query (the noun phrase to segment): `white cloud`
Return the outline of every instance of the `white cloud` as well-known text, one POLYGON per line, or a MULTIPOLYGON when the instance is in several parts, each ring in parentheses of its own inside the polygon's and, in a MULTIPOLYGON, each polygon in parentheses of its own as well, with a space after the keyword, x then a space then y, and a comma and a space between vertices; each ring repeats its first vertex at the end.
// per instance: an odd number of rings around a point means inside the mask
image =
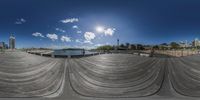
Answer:
POLYGON ((114 34, 116 29, 114 28, 106 28, 102 26, 97 26, 96 29, 97 32, 105 35, 106 37, 108 35, 113 36, 113 34, 114 34))
POLYGON ((54 33, 52 34, 47 34, 46 36, 53 41, 57 40, 58 38, 58 36, 54 33))
POLYGON ((23 18, 19 18, 21 19, 16 19, 18 20, 14 23, 17 24, 22 24, 26 22, 27 21, 23 18))
POLYGON ((82 42, 78 39, 76 39, 75 42, 80 43, 82 42))
POLYGON ((75 42, 83 44, 93 44, 91 41, 87 40, 76 39, 75 42))
POLYGON ((62 44, 55 43, 57 44, 50 44, 48 47, 48 48, 57 49, 69 48, 71 46, 62 44))
POLYGON ((77 29, 79 28, 77 27, 79 26, 75 25, 73 26, 72 27, 72 28, 77 29))
POLYGON ((77 31, 78 34, 82 33, 82 31, 77 31))
POLYGON ((100 44, 96 44, 93 46, 97 47, 105 45, 111 45, 111 44, 107 42, 108 43, 100 44))
POLYGON ((90 32, 85 32, 84 36, 86 40, 86 41, 90 41, 94 39, 96 37, 94 33, 90 32))
POLYGON ((71 45, 59 44, 55 43, 57 44, 49 44, 51 45, 47 46, 48 48, 57 49, 70 48, 83 48, 88 50, 96 48, 90 45, 71 45))
POLYGON ((32 35, 36 37, 40 37, 44 38, 44 35, 42 33, 36 32, 32 34, 32 35))
POLYGON ((95 44, 96 47, 102 46, 104 44, 95 44))
POLYGON ((26 20, 22 18, 21 17, 21 22, 26 22, 26 20))
POLYGON ((85 40, 83 43, 89 44, 93 44, 94 43, 88 40, 85 40))
POLYGON ((61 20, 62 23, 69 23, 78 22, 80 20, 77 18, 69 18, 67 19, 61 20))
POLYGON ((62 36, 61 39, 62 42, 71 42, 71 38, 67 36, 62 36))
POLYGON ((67 32, 65 30, 58 28, 56 28, 56 30, 64 33, 65 32, 67 32))
POLYGON ((114 28, 106 28, 108 29, 104 30, 104 34, 107 35, 113 36, 111 35, 113 35, 116 29, 114 28))
POLYGON ((106 42, 106 45, 112 45, 110 43, 106 42))
POLYGON ((81 45, 79 46, 71 46, 74 48, 83 48, 87 50, 90 50, 96 48, 90 45, 81 45))

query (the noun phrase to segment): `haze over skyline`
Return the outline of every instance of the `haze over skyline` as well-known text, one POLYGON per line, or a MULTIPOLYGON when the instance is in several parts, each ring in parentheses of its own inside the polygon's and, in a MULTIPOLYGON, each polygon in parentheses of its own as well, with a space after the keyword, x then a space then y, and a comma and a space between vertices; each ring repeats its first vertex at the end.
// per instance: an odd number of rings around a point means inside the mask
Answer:
POLYGON ((127 42, 132 43, 151 44, 155 44, 168 43, 173 41, 177 41, 177 42, 186 40, 191 41, 198 36, 200 39, 200 5, 199 7, 200 1, 194 0, 166 0, 164 1, 158 0, 98 0, 53 0, 0 0, 0 41, 4 41, 8 44, 8 40, 11 33, 13 33, 16 38, 16 48, 29 47, 49 47, 53 48, 72 47, 93 47, 106 44, 116 45, 118 37, 120 39, 120 43, 125 43, 127 42))

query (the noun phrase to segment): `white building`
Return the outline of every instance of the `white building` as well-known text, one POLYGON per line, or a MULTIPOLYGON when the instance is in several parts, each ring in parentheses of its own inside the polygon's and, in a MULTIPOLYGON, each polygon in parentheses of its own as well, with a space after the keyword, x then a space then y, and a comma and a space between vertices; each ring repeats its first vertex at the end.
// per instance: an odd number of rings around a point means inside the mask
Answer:
POLYGON ((185 47, 189 47, 189 45, 187 41, 187 40, 183 41, 180 41, 179 43, 180 47, 187 48, 185 47))
POLYGON ((195 47, 200 46, 200 40, 197 39, 199 38, 194 38, 196 39, 192 42, 192 46, 195 47))
POLYGON ((9 48, 11 49, 15 49, 15 37, 11 34, 10 38, 9 39, 9 48))

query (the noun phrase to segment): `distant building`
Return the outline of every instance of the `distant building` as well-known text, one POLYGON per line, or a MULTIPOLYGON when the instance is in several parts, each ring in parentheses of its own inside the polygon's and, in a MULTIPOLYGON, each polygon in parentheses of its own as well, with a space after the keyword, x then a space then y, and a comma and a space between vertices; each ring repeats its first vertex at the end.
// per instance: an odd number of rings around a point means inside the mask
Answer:
POLYGON ((15 49, 15 38, 12 33, 9 39, 9 49, 15 49))
POLYGON ((153 46, 149 45, 143 45, 142 49, 140 50, 151 50, 153 46))
POLYGON ((129 49, 130 43, 126 43, 125 47, 127 48, 125 49, 129 49))
POLYGON ((128 48, 130 50, 135 50, 136 48, 137 47, 133 44, 130 44, 128 48))
POLYGON ((5 47, 5 42, 0 42, 0 49, 4 49, 5 47))
POLYGON ((159 45, 159 49, 162 50, 166 50, 171 48, 171 46, 169 45, 159 45))
POLYGON ((192 43, 192 46, 195 47, 200 46, 200 42, 197 37, 192 43))
POLYGON ((4 42, 0 42, 0 49, 8 49, 8 44, 7 44, 4 42))
POLYGON ((187 39, 184 43, 184 41, 179 42, 179 46, 183 48, 189 47, 189 45, 187 41, 187 39))
POLYGON ((9 48, 8 44, 5 44, 5 49, 9 49, 9 48))
POLYGON ((141 44, 136 44, 136 50, 144 50, 144 46, 141 44))

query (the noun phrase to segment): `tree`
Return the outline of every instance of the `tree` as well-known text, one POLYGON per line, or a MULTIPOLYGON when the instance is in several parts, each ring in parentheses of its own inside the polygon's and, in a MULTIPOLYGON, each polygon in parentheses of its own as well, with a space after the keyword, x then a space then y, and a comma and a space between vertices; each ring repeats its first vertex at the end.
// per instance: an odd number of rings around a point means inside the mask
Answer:
POLYGON ((113 46, 107 45, 103 45, 105 46, 101 46, 97 47, 97 50, 113 50, 114 49, 113 46))
POLYGON ((127 49, 130 45, 130 43, 126 43, 126 47, 127 49))
POLYGON ((158 50, 160 48, 158 47, 160 46, 157 45, 153 46, 153 48, 154 49, 158 50))
POLYGON ((167 46, 169 44, 165 43, 163 43, 159 45, 167 46))
POLYGON ((170 45, 172 49, 177 49, 181 46, 179 44, 175 42, 171 42, 170 45))
POLYGON ((164 50, 167 49, 164 45, 160 45, 159 48, 160 50, 164 50))
POLYGON ((126 46, 124 44, 120 44, 120 47, 123 48, 126 46))
POLYGON ((200 46, 197 46, 197 49, 200 49, 200 46))

